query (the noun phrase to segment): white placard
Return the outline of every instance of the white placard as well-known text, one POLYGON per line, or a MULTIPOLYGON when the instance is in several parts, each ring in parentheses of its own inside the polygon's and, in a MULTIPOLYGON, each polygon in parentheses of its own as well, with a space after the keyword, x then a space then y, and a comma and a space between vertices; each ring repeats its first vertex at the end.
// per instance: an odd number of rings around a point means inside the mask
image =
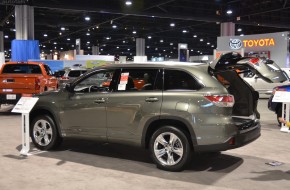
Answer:
POLYGON ((12 111, 12 112, 19 113, 29 113, 32 109, 38 100, 40 98, 34 97, 21 97, 20 99, 15 106, 12 111))
POLYGON ((118 90, 126 90, 126 84, 119 84, 118 86, 118 90))
POLYGON ((272 101, 275 102, 283 102, 287 103, 285 102, 290 102, 290 92, 280 91, 276 91, 272 101))

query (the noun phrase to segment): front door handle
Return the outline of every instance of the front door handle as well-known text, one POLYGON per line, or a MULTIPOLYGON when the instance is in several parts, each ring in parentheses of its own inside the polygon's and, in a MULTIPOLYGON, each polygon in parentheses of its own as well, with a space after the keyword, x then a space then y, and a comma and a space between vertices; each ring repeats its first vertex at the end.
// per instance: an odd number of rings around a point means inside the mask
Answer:
POLYGON ((98 104, 105 103, 106 102, 105 98, 102 98, 94 100, 94 103, 98 104))
POLYGON ((155 97, 148 97, 150 98, 146 98, 145 101, 148 102, 155 102, 159 101, 159 99, 155 97))

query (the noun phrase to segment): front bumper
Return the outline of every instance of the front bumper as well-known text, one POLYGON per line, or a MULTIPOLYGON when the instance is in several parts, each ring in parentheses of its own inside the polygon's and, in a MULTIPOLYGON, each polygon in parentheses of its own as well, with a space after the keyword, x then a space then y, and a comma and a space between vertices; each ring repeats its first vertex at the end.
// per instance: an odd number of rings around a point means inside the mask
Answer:
POLYGON ((225 151, 230 149, 234 149, 248 144, 260 137, 261 133, 261 128, 260 124, 258 120, 257 121, 251 120, 253 121, 244 122, 241 126, 237 125, 238 129, 238 133, 230 138, 225 142, 220 144, 202 145, 198 145, 194 146, 194 150, 197 152, 210 152, 225 151))

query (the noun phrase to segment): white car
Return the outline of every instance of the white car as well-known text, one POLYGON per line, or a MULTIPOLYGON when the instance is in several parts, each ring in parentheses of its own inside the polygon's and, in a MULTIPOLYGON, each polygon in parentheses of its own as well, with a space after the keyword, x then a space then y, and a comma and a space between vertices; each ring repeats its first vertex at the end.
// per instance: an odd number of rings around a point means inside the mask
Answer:
MULTIPOLYGON (((269 83, 264 80, 263 79, 259 77, 255 74, 251 72, 247 72, 249 73, 244 73, 239 75, 243 78, 244 82, 245 81, 250 85, 257 91, 259 92, 259 97, 262 98, 269 98, 272 93, 273 88, 277 86, 285 85, 289 85, 290 83, 290 81, 289 80, 282 83, 269 83)), ((285 74, 288 76, 289 74, 286 72, 285 74)), ((289 71, 289 68, 285 69, 289 71)), ((286 70, 284 69, 283 69, 284 71, 286 70)))

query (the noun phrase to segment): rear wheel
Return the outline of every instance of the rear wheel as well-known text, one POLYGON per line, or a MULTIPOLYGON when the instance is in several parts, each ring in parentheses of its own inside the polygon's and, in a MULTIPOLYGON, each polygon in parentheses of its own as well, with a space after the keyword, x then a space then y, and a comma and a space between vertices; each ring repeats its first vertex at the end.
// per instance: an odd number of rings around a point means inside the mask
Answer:
POLYGON ((37 148, 41 150, 49 150, 55 148, 59 145, 60 145, 62 139, 60 137, 56 127, 55 123, 51 117, 47 115, 40 115, 42 116, 38 116, 34 119, 33 120, 31 124, 31 137, 32 141, 37 148))
POLYGON ((150 141, 150 147, 151 155, 158 168, 169 171, 181 171, 186 166, 190 159, 191 151, 189 141, 184 132, 175 127, 171 126, 165 126, 155 131, 150 141))

